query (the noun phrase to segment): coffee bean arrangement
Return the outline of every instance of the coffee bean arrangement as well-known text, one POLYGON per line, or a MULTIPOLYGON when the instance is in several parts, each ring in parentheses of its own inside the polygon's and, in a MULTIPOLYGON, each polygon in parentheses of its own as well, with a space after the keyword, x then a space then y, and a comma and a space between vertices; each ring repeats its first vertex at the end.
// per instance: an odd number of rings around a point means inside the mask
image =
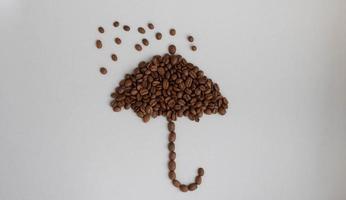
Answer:
MULTIPOLYGON (((189 62, 182 56, 176 53, 177 49, 174 44, 169 44, 167 48, 167 53, 160 55, 156 55, 146 61, 142 61, 133 69, 131 73, 126 74, 111 94, 112 99, 110 105, 114 112, 119 112, 124 109, 132 109, 141 120, 146 123, 152 118, 162 116, 166 118, 168 123, 167 127, 169 132, 168 137, 168 143, 167 147, 169 152, 167 165, 168 169, 168 177, 173 185, 182 192, 194 191, 201 185, 203 177, 205 173, 203 168, 198 168, 194 181, 186 184, 180 182, 177 178, 176 171, 176 161, 175 142, 177 137, 175 130, 175 123, 179 117, 185 117, 198 123, 203 115, 207 115, 216 114, 225 115, 228 108, 228 99, 221 94, 219 86, 206 76, 203 71, 193 64, 189 62)), ((151 23, 147 23, 147 32, 145 27, 138 27, 136 32, 142 35, 147 34, 151 32, 155 40, 161 40, 163 36, 160 31, 155 31, 155 26, 151 23)), ((149 46, 149 41, 145 36, 138 42, 133 44, 135 50, 139 52, 143 50, 149 46)), ((130 32, 131 29, 129 25, 121 25, 118 21, 114 21, 113 27, 122 27, 123 31, 130 32)), ((190 44, 191 51, 196 51, 197 47, 193 44, 194 40, 193 36, 189 35, 185 37, 190 44)), ((112 43, 120 46, 122 42, 121 38, 115 37, 112 43)), ((100 49, 104 46, 102 42, 99 38, 96 42, 96 47, 100 49)), ((168 31, 170 36, 175 36, 178 32, 173 28, 168 31)), ((113 53, 110 56, 115 63, 118 59, 117 54, 113 53)), ((99 72, 104 75, 108 72, 105 67, 101 67, 99 72)), ((97 29, 101 33, 105 32, 104 28, 100 27, 97 29)))

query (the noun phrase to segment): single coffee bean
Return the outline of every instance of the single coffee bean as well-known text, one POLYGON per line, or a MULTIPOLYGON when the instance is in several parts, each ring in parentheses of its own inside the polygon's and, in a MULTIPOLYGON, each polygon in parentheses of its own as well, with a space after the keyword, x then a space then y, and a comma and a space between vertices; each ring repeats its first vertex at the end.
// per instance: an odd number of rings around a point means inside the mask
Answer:
POLYGON ((166 79, 164 79, 162 85, 164 90, 167 90, 169 87, 169 81, 166 79))
POLYGON ((153 28, 154 30, 154 25, 152 23, 148 23, 148 28, 152 30, 153 28))
POLYGON ((171 160, 175 160, 176 158, 176 153, 174 151, 170 151, 169 156, 170 161, 171 160))
POLYGON ((171 132, 169 135, 169 142, 174 142, 176 140, 176 136, 175 132, 171 132))
POLYGON ((169 171, 168 175, 171 180, 175 180, 176 177, 176 173, 173 171, 169 171))
POLYGON ((104 75, 107 74, 108 70, 104 67, 101 67, 100 69, 100 73, 104 75))
POLYGON ((179 187, 179 189, 183 192, 187 192, 188 190, 188 186, 184 185, 186 184, 181 184, 179 187))
POLYGON ((171 161, 173 160, 169 161, 168 166, 168 167, 170 171, 174 171, 176 169, 176 165, 175 161, 171 161))
POLYGON ((149 45, 149 41, 145 38, 143 38, 142 41, 143 45, 148 46, 149 45))
POLYGON ((98 30, 100 33, 104 33, 104 28, 100 26, 99 28, 98 26, 98 30))
POLYGON ((192 183, 188 185, 188 187, 189 191, 193 191, 197 189, 197 184, 196 183, 192 183))
POLYGON ((98 49, 102 48, 103 45, 102 44, 101 40, 96 40, 96 46, 98 49))
POLYGON ((174 151, 175 149, 175 144, 173 142, 169 142, 168 147, 169 151, 174 151))
POLYGON ((195 179, 195 183, 199 185, 202 183, 202 176, 196 176, 195 179))
POLYGON ((187 37, 187 39, 189 42, 193 42, 194 40, 193 35, 192 37, 191 35, 187 37))
POLYGON ((138 27, 138 29, 137 29, 139 33, 144 34, 145 33, 145 29, 142 27, 138 27))
POLYGON ((129 87, 133 84, 132 83, 131 79, 126 79, 124 84, 126 88, 127 87, 129 87))
POLYGON ((142 46, 139 44, 135 44, 135 48, 137 51, 141 51, 142 50, 142 46))
POLYGON ((172 180, 172 184, 176 187, 179 188, 181 184, 178 180, 174 179, 176 180, 172 180))
POLYGON ((143 123, 144 121, 145 123, 149 121, 150 119, 150 115, 144 115, 143 119, 143 123))
POLYGON ((113 61, 117 61, 117 59, 118 59, 116 54, 113 54, 112 53, 111 58, 113 61))
POLYGON ((173 55, 174 53, 175 55, 176 49, 175 45, 169 45, 168 49, 169 53, 173 55))
POLYGON ((168 121, 168 129, 170 132, 174 132, 175 130, 175 124, 174 123, 170 121, 169 123, 168 121))
POLYGON ((175 36, 176 34, 176 30, 172 28, 172 30, 171 28, 169 32, 171 36, 175 36))
POLYGON ((113 111, 116 112, 122 111, 121 110, 121 108, 117 106, 115 107, 113 107, 113 111))
POLYGON ((121 40, 119 37, 116 37, 114 40, 116 44, 119 44, 117 45, 121 44, 122 41, 121 40))
POLYGON ((204 169, 202 168, 198 168, 198 174, 199 176, 203 176, 204 174, 204 169))
POLYGON ((128 31, 126 32, 130 31, 130 26, 126 25, 124 25, 123 28, 123 30, 128 31))
POLYGON ((113 21, 113 26, 116 27, 117 27, 121 24, 117 21, 115 21, 114 23, 113 21))
POLYGON ((157 40, 161 40, 162 38, 162 34, 159 32, 157 32, 155 36, 157 40))
POLYGON ((197 49, 198 48, 194 45, 192 45, 191 48, 192 51, 196 51, 197 49))

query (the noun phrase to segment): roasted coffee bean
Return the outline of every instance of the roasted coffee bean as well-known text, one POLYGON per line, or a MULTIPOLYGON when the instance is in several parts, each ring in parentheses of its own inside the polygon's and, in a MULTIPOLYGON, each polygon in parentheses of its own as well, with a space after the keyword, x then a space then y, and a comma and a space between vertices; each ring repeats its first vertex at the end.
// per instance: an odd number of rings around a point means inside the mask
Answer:
POLYGON ((105 32, 103 27, 98 27, 98 31, 101 33, 104 33, 105 32))
POLYGON ((176 139, 176 133, 174 132, 170 132, 169 135, 169 142, 174 142, 176 139))
POLYGON ((126 32, 130 31, 130 26, 126 25, 124 25, 123 28, 123 30, 128 31, 126 32))
POLYGON ((182 183, 179 187, 180 191, 185 192, 189 191, 188 190, 188 186, 187 186, 183 184, 182 183))
POLYGON ((195 183, 199 185, 202 183, 202 176, 196 176, 195 179, 195 183))
POLYGON ((168 164, 168 167, 170 171, 174 171, 176 169, 176 165, 175 161, 171 160, 170 160, 168 164))
POLYGON ((148 23, 148 28, 152 30, 153 28, 154 30, 154 25, 152 23, 148 23))
POLYGON ((119 44, 117 45, 121 44, 122 41, 121 40, 119 37, 116 37, 114 40, 116 44, 119 44))
POLYGON ((191 48, 192 51, 196 51, 197 49, 198 48, 194 45, 192 45, 191 48))
POLYGON ((189 42, 193 42, 194 40, 193 35, 192 37, 191 35, 187 37, 187 39, 189 42))
POLYGON ((169 45, 168 49, 169 53, 173 55, 174 54, 176 53, 176 49, 175 45, 169 45))
POLYGON ((145 33, 145 29, 142 27, 138 27, 138 29, 137 29, 139 33, 144 34, 145 33))
POLYGON ((113 111, 116 112, 122 111, 121 110, 121 108, 117 106, 115 107, 113 107, 113 111))
POLYGON ((136 44, 135 47, 135 48, 137 51, 141 51, 142 50, 142 46, 140 44, 136 44))
POLYGON ((202 168, 198 168, 198 174, 199 176, 203 176, 204 174, 204 169, 202 168))
POLYGON ((170 132, 174 132, 175 130, 175 124, 174 123, 170 121, 169 123, 168 121, 168 129, 170 132))
POLYGON ((172 184, 176 187, 179 188, 181 184, 178 180, 172 180, 172 184))
POLYGON ((174 151, 175 149, 175 144, 173 142, 169 142, 168 147, 169 151, 174 151))
POLYGON ((100 73, 104 75, 107 74, 108 70, 104 67, 101 67, 100 69, 100 73))
POLYGON ((143 123, 144 121, 145 123, 149 121, 150 119, 150 115, 144 115, 143 119, 143 123))
POLYGON ((145 38, 142 39, 142 44, 146 46, 150 45, 149 44, 149 41, 145 38))
POLYGON ((176 176, 176 173, 173 171, 169 171, 169 174, 168 175, 171 180, 175 180, 176 176))
POLYGON ((176 158, 176 153, 174 151, 170 151, 169 156, 170 161, 171 160, 175 160, 176 158))
POLYGON ((96 46, 98 49, 102 48, 103 45, 102 44, 101 40, 96 40, 96 46))
POLYGON ((116 27, 117 27, 121 24, 117 21, 115 21, 114 23, 113 21, 113 26, 116 27))
POLYGON ((169 32, 171 36, 175 36, 176 34, 176 30, 172 28, 172 30, 171 28, 169 32))
POLYGON ((155 36, 157 40, 161 40, 162 38, 162 34, 159 32, 157 32, 155 36))
POLYGON ((196 183, 192 183, 188 185, 188 187, 189 191, 193 191, 197 189, 197 184, 196 183))
POLYGON ((117 61, 117 59, 118 59, 116 54, 113 54, 112 53, 111 58, 113 61, 117 61))

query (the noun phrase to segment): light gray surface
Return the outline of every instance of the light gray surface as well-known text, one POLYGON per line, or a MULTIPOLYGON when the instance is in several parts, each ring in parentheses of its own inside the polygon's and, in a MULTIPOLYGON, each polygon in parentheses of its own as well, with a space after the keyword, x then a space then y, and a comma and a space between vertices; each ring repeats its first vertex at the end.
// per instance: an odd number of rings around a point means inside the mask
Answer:
POLYGON ((125 1, 109 0, 94 1, 76 0, 0 0, 0 11, 0 200, 45 200, 172 199, 227 200, 231 199, 254 200, 345 200, 346 196, 346 32, 345 0, 295 0, 195 1, 129 0, 125 1), (142 123, 130 110, 114 114, 108 105, 111 91, 119 80, 141 60, 165 51, 169 40, 165 31, 174 25, 178 34, 175 41, 180 52, 190 61, 201 67, 209 77, 218 82, 223 93, 231 101, 231 108, 225 117, 217 115, 203 117, 199 124, 180 118, 177 124, 177 172, 180 179, 187 182, 194 178, 196 167, 203 166, 206 171, 204 182, 197 192, 182 194, 172 187, 167 177, 167 136, 166 123, 163 118, 152 120, 147 124, 142 123), (104 25, 107 32, 102 39, 109 38, 118 33, 110 26, 114 19, 130 24, 133 28, 151 21, 164 33, 164 42, 154 43, 142 53, 135 52, 132 45, 138 36, 132 32, 126 40, 121 50, 116 49, 109 40, 104 50, 95 50, 94 41, 99 35, 96 30, 98 25, 104 25), (196 54, 189 51, 185 39, 186 33, 194 33, 199 50, 196 54), (110 69, 109 75, 104 77, 97 72, 100 65, 107 65, 110 69), (119 53, 119 61, 116 65, 110 62, 109 55, 113 50, 119 53))

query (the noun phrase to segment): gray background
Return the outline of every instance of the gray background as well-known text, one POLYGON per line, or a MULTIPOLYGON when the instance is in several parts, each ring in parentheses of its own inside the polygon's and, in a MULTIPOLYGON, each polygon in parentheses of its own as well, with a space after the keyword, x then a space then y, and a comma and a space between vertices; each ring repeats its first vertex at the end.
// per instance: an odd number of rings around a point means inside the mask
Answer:
POLYGON ((269 0, 195 1, 129 0, 125 1, 109 0, 94 1, 78 0, 0 0, 0 7, 0 172, 0 200, 41 200, 176 199, 309 200, 342 200, 346 199, 346 7, 344 0, 269 0), (203 117, 199 124, 180 118, 177 124, 177 172, 180 180, 189 182, 193 179, 197 166, 203 166, 207 172, 204 181, 197 192, 182 194, 172 187, 167 177, 167 133, 165 119, 159 118, 144 124, 130 110, 114 114, 108 105, 110 99, 109 95, 117 82, 141 60, 165 51, 169 42, 173 40, 182 54, 190 61, 201 67, 209 77, 218 82, 224 95, 231 101, 231 107, 226 116, 215 115, 203 117), (130 24, 133 28, 151 21, 164 33, 164 41, 155 43, 151 32, 148 37, 153 44, 141 53, 133 51, 133 44, 141 37, 133 31, 126 35, 110 27, 114 19, 130 24), (195 54, 189 50, 185 37, 190 33, 194 34, 199 49, 195 54), (111 39, 118 34, 124 38, 122 48, 115 47, 111 39), (105 40, 105 49, 97 50, 94 45, 96 37, 105 40), (108 66, 110 73, 103 77, 97 72, 100 65, 108 66), (166 35, 169 27, 177 28, 177 36, 173 38, 166 35), (110 61, 109 54, 116 51, 120 60, 115 64, 110 61), (95 29, 102 24, 107 30, 101 37, 95 29))

